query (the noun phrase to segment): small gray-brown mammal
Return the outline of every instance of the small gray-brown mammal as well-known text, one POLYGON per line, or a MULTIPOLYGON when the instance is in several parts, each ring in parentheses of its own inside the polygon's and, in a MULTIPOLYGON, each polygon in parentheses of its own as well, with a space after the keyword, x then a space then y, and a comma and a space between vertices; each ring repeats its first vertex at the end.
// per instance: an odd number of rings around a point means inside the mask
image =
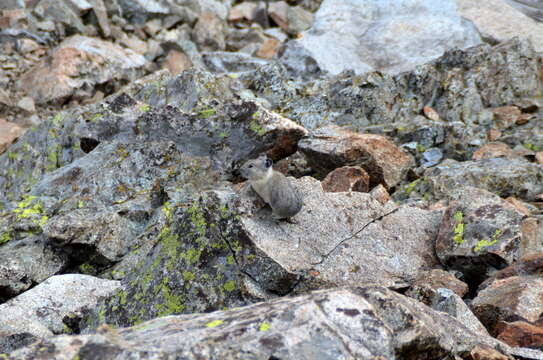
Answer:
POLYGON ((290 182, 282 173, 273 170, 272 165, 273 161, 262 155, 256 159, 247 161, 240 169, 241 175, 247 179, 256 192, 272 209, 272 216, 276 219, 280 219, 289 218, 297 214, 302 209, 302 200, 299 195, 290 182))

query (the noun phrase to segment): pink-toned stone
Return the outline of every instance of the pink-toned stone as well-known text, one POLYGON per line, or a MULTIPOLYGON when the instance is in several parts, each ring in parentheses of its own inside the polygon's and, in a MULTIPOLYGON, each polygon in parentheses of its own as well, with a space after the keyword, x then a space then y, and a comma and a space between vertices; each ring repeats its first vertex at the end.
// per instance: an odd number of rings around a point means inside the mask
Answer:
POLYGON ((519 200, 514 197, 509 197, 505 199, 505 200, 511 204, 516 208, 518 212, 526 216, 530 216, 531 212, 523 202, 519 200))
POLYGON ((243 2, 236 5, 231 8, 228 16, 228 20, 232 22, 238 22, 242 21, 253 22, 257 8, 257 4, 254 2, 243 2))
POLYGON ((473 160, 477 160, 495 158, 503 157, 508 158, 513 158, 515 155, 512 149, 508 148, 510 147, 504 143, 500 142, 494 142, 483 145, 482 147, 475 151, 472 157, 473 160))
POLYGON ((440 121, 440 117, 438 113, 434 109, 429 106, 425 106, 423 109, 423 112, 426 117, 431 120, 436 121, 440 121))
POLYGON ((535 156, 536 161, 540 164, 543 164, 543 151, 540 151, 536 153, 535 156))
POLYGON ((370 195, 379 202, 384 205, 385 204, 391 199, 390 195, 386 189, 382 184, 380 184, 376 186, 370 191, 370 195))
POLYGON ((199 45, 200 50, 207 51, 211 51, 224 50, 226 45, 225 42, 225 23, 215 14, 211 12, 203 12, 200 16, 192 31, 193 40, 199 45))
POLYGON ((472 348, 469 353, 465 359, 468 360, 509 360, 510 358, 489 346, 487 345, 479 344, 472 348))
POLYGON ((412 288, 422 288, 427 287, 436 290, 440 288, 446 288, 452 291, 461 297, 464 297, 467 293, 469 289, 467 284, 458 279, 453 275, 443 270, 439 269, 434 269, 432 270, 423 272, 412 284, 412 288))
POLYGON ((268 38, 262 44, 257 52, 256 51, 256 56, 262 58, 267 59, 273 59, 279 49, 281 42, 278 40, 274 38, 268 38))
POLYGON ((369 176, 363 168, 355 166, 346 166, 336 169, 329 173, 321 183, 324 191, 327 192, 347 192, 351 191, 364 192, 368 192, 369 188, 369 176))
POLYGON ((501 131, 500 131, 496 129, 491 129, 488 134, 488 137, 489 141, 495 141, 500 138, 502 134, 501 131))
POLYGON ((192 62, 188 56, 183 53, 176 50, 171 50, 166 57, 164 61, 163 66, 169 70, 171 74, 176 75, 181 73, 192 66, 192 62))
POLYGON ((516 106, 504 106, 502 107, 498 107, 490 109, 494 114, 494 118, 496 126, 501 130, 506 129, 510 127, 515 124, 518 119, 521 115, 520 109, 516 106))
POLYGON ((17 124, 12 123, 0 118, 0 155, 18 138, 24 134, 25 130, 17 124))

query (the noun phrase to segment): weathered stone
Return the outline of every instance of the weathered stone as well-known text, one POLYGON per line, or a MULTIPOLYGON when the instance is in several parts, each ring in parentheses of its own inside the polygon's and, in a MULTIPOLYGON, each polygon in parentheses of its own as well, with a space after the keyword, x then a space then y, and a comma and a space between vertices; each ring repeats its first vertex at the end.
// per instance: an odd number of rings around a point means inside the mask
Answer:
POLYGON ((306 157, 311 167, 320 173, 325 174, 341 166, 360 166, 370 175, 370 188, 381 183, 388 188, 393 187, 401 181, 409 169, 414 166, 413 158, 399 149, 394 143, 384 137, 379 135, 354 133, 335 126, 317 129, 310 137, 301 140, 298 145, 299 149, 306 157))
MULTIPOLYGON (((479 44, 481 41, 475 27, 462 19, 456 10, 455 1, 445 1, 438 4, 432 1, 425 1, 414 3, 407 1, 339 1, 325 0, 316 14, 315 23, 301 38, 293 41, 298 44, 314 58, 320 68, 334 74, 351 69, 358 73, 363 73, 376 70, 391 73, 397 73, 412 69, 418 65, 440 56, 447 50, 455 47, 466 48, 479 44)), ((291 52, 289 56, 300 56, 299 52, 291 52)))
POLYGON ((505 106, 489 109, 493 112, 495 119, 495 125, 498 129, 503 130, 507 129, 514 125, 518 119, 521 115, 521 112, 519 108, 515 106, 505 106))
POLYGON ((500 131, 496 129, 491 129, 489 132, 488 136, 488 140, 491 141, 495 141, 501 137, 502 135, 501 131, 500 131))
POLYGON ((527 259, 540 254, 543 252, 543 220, 533 217, 529 217, 524 219, 521 226, 522 234, 522 240, 520 246, 521 246, 522 256, 523 259, 527 259))
POLYGON ((36 111, 34 100, 30 97, 23 97, 17 104, 18 107, 29 113, 35 113, 36 111))
POLYGON ((509 357, 494 349, 490 347, 482 345, 476 345, 469 353, 469 355, 464 359, 469 360, 510 360, 510 357, 509 357))
POLYGON ((46 239, 42 236, 30 236, 22 240, 11 240, 6 244, 0 246, 0 262, 2 265, 0 272, 0 300, 4 301, 19 294, 33 285, 38 284, 53 275, 57 274, 67 266, 67 256, 57 249, 46 243, 46 239))
POLYGON ((201 14, 193 30, 193 39, 202 51, 210 51, 225 50, 225 33, 224 29, 225 25, 221 19, 211 12, 201 14))
POLYGON ((278 40, 273 38, 268 38, 260 47, 258 51, 254 54, 258 57, 266 59, 270 59, 274 58, 281 44, 282 43, 278 40))
POLYGON ((192 66, 192 62, 188 56, 182 52, 174 50, 170 50, 165 58, 163 65, 165 67, 169 70, 172 75, 177 75, 184 71, 192 66))
POLYGON ((34 99, 39 104, 51 102, 62 102, 71 97, 79 99, 93 96, 93 86, 102 85, 114 80, 132 80, 143 73, 143 68, 146 63, 145 58, 131 51, 120 47, 112 43, 92 38, 77 35, 64 40, 48 59, 44 61, 23 75, 19 82, 19 88, 34 99))
POLYGON ((48 337, 56 334, 70 332, 69 325, 77 325, 77 318, 80 318, 85 310, 93 306, 101 299, 112 295, 120 286, 119 281, 104 280, 85 275, 75 274, 67 274, 52 277, 28 291, 5 303, 0 305, 0 332, 3 336, 0 345, 0 349, 4 352, 14 351, 14 345, 18 346, 25 345, 36 339, 48 337), (19 336, 28 336, 26 344, 17 341, 19 336))
POLYGON ((269 15, 285 32, 291 35, 295 35, 310 28, 313 23, 313 14, 299 6, 290 6, 284 1, 279 1, 277 2, 272 2, 269 7, 269 15))
POLYGON ((390 201, 391 199, 390 195, 386 189, 383 185, 379 184, 370 191, 370 195, 376 200, 383 205, 390 201))
POLYGON ((514 197, 509 197, 505 199, 505 200, 515 207, 519 213, 520 213, 525 216, 530 216, 531 214, 530 210, 527 207, 525 203, 519 200, 514 197))
POLYGON ((411 297, 416 298, 427 304, 431 303, 423 297, 418 296, 424 288, 429 288, 436 291, 440 288, 443 288, 451 290, 461 298, 467 294, 468 290, 468 285, 458 279, 453 275, 441 269, 435 269, 423 272, 419 276, 413 283, 411 287, 406 294, 411 297))
MULTIPOLYGON (((255 209, 252 201, 246 202, 241 222, 244 234, 265 254, 289 273, 294 274, 309 273, 309 278, 304 281, 309 287, 313 283, 327 284, 325 286, 346 286, 364 283, 371 283, 398 288, 407 285, 423 271, 434 267, 437 261, 433 254, 433 245, 441 215, 413 207, 403 206, 397 209, 391 201, 383 206, 368 194, 359 192, 341 193, 325 193, 318 181, 308 177, 293 182, 298 191, 304 198, 304 207, 294 218, 297 224, 282 223, 279 227, 269 217, 269 209, 255 209)), ((242 265, 243 271, 255 279, 261 279, 260 285, 266 288, 268 280, 264 279, 257 267, 248 262, 242 265)), ((251 199, 242 195, 242 199, 251 199)))
POLYGON ((534 200, 536 195, 543 192, 543 166, 520 160, 498 158, 475 161, 456 162, 449 160, 442 162, 439 166, 428 169, 425 173, 425 177, 429 182, 436 197, 442 197, 452 189, 464 186, 473 186, 485 189, 498 195, 505 198, 511 196, 527 201, 534 200))
POLYGON ((328 174, 322 182, 322 187, 325 192, 346 192, 351 191, 368 192, 370 179, 369 176, 363 168, 355 166, 346 166, 334 170, 328 174))
POLYGON ((235 53, 231 52, 207 52, 202 54, 202 59, 204 64, 209 71, 217 73, 226 73, 249 72, 258 68, 268 63, 267 59, 255 58, 250 55, 240 52, 235 53))
POLYGON ((472 159, 477 160, 488 159, 501 157, 508 158, 514 158, 515 156, 514 152, 506 144, 499 142, 493 142, 484 145, 473 153, 472 159))
POLYGON ((539 151, 538 153, 537 151, 535 158, 536 156, 536 159, 539 164, 543 164, 543 151, 539 151))
POLYGON ((534 348, 539 348, 543 347, 543 328, 523 321, 515 321, 513 322, 506 322, 501 325, 499 329, 499 333, 496 338, 511 346, 534 348))
POLYGON ((15 360, 33 358, 39 355, 43 359, 84 357, 91 353, 102 358, 115 357, 142 359, 150 354, 162 358, 178 357, 192 360, 204 357, 208 359, 238 359, 242 353, 244 358, 274 358, 291 359, 324 358, 382 359, 409 358, 418 354, 432 355, 436 358, 454 358, 484 346, 506 354, 513 350, 486 335, 473 333, 452 317, 430 309, 415 301, 386 289, 377 287, 320 291, 304 296, 280 299, 243 308, 204 314, 163 317, 126 329, 112 329, 104 326, 98 334, 53 337, 11 353, 9 357, 15 360))
MULTIPOLYGON (((491 0, 483 2, 475 0, 457 0, 458 10, 463 17, 473 22, 481 33, 482 37, 490 41, 497 42, 502 42, 514 37, 529 38, 538 52, 543 52, 543 24, 522 14, 511 6, 512 5, 529 14, 534 12, 534 7, 530 10, 530 2, 525 1, 491 0)), ((542 21, 543 17, 539 17, 542 21)))
POLYGON ((17 124, 12 123, 0 118, 0 155, 17 139, 24 134, 25 130, 17 124))
POLYGON ((495 195, 481 189, 469 187, 449 191, 449 196, 453 200, 445 212, 436 243, 435 250, 442 263, 447 267, 463 272, 468 283, 480 284, 484 279, 486 274, 495 269, 500 269, 512 263, 520 258, 521 252, 519 244, 521 240, 521 222, 523 217, 512 205, 495 195))
POLYGON ((474 333, 488 335, 488 333, 483 324, 481 323, 464 302, 461 297, 456 294, 452 291, 446 288, 439 288, 435 290, 435 294, 431 300, 429 306, 435 310, 444 312, 455 318, 474 333))
POLYGON ((253 22, 257 8, 257 4, 253 2, 243 2, 238 4, 237 4, 230 9, 228 17, 228 21, 237 22, 242 21, 253 22))
POLYGON ((543 279, 536 276, 514 276, 499 280, 496 280, 480 291, 470 304, 473 311, 493 336, 498 335, 499 328, 503 322, 521 319, 531 322, 538 320, 543 310, 543 304, 541 301, 543 294, 543 279))
POLYGON ((56 22, 60 23, 71 29, 83 34, 87 34, 87 30, 80 16, 90 9, 90 4, 87 3, 88 6, 84 6, 79 8, 70 1, 59 0, 41 0, 33 9, 34 12, 45 18, 52 19, 56 22))
POLYGON ((497 272, 483 282, 479 287, 480 290, 484 289, 489 286, 493 283, 511 277, 521 277, 525 276, 536 275, 540 276, 543 275, 543 253, 539 253, 528 256, 497 272))

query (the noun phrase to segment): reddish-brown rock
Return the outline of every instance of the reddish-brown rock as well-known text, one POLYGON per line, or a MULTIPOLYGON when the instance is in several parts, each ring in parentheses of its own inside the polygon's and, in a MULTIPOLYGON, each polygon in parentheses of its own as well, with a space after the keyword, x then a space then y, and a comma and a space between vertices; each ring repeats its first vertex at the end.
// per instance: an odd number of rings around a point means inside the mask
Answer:
POLYGON ((426 298, 430 296, 432 292, 440 288, 445 288, 450 290, 459 296, 462 297, 466 295, 469 289, 467 284, 461 281, 451 274, 441 269, 434 269, 422 273, 413 283, 411 287, 406 294, 411 297, 418 299, 426 303, 426 298))
POLYGON ((465 359, 468 360, 509 360, 510 358, 489 346, 480 344, 475 346, 469 353, 465 359))
POLYGON ((264 41, 264 42, 260 47, 256 54, 256 56, 261 58, 268 59, 272 59, 276 54, 281 44, 282 43, 278 40, 274 38, 269 38, 264 41))
POLYGON ((543 164, 543 151, 540 151, 536 153, 535 156, 536 161, 540 164, 543 164))
POLYGON ((521 225, 522 237, 520 247, 521 245, 522 258, 528 260, 534 257, 538 257, 542 255, 541 253, 543 250, 543 222, 537 218, 533 217, 529 217, 524 219, 521 225))
POLYGON ((364 192, 368 192, 369 188, 369 176, 363 168, 356 166, 346 166, 333 170, 335 171, 330 172, 322 182, 322 187, 325 192, 347 192, 351 191, 364 192))
POLYGON ((537 276, 514 276, 500 280, 496 280, 478 293, 471 303, 471 307, 474 313, 494 337, 499 333, 499 325, 504 322, 514 319, 522 319, 532 322, 538 320, 543 310, 543 279, 537 276))
POLYGON ((501 106, 503 107, 498 107, 490 109, 494 114, 494 120, 497 128, 501 130, 506 129, 512 126, 518 120, 521 115, 520 109, 516 106, 501 106))
POLYGON ((344 166, 360 166, 370 175, 370 187, 382 184, 388 189, 397 185, 405 176, 408 170, 416 165, 410 154, 404 152, 391 141, 381 135, 355 133, 336 126, 328 126, 316 130, 311 136, 301 140, 298 144, 298 148, 306 157, 310 166, 319 173, 326 174, 335 169, 344 166))
POLYGON ((504 323, 499 326, 499 334, 497 338, 502 341, 511 346, 520 347, 536 347, 540 348, 543 347, 543 328, 531 324, 523 321, 517 321, 509 323, 504 323))
POLYGON ((492 276, 486 280, 479 286, 479 291, 487 287, 494 282, 498 280, 504 279, 510 277, 518 276, 539 275, 543 275, 543 253, 527 256, 511 265, 497 272, 492 276))
POLYGON ((181 52, 176 50, 170 50, 164 61, 163 66, 169 70, 172 75, 177 75, 189 68, 193 65, 192 62, 188 56, 181 52))
POLYGON ((513 150, 509 148, 509 146, 504 143, 500 142, 494 142, 483 145, 482 147, 475 151, 472 157, 473 160, 477 160, 500 157, 511 158, 515 156, 513 150))
POLYGON ((0 118, 0 154, 2 154, 9 146, 12 143, 18 138, 24 134, 25 130, 17 124, 12 123, 0 118))
POLYGON ((491 141, 495 141, 500 138, 502 134, 501 131, 500 131, 496 129, 491 129, 488 134, 488 140, 491 141))
POLYGON ((254 22, 255 14, 257 10, 257 4, 254 2, 243 2, 236 5, 231 8, 228 16, 228 20, 232 22, 237 22, 241 21, 254 22))

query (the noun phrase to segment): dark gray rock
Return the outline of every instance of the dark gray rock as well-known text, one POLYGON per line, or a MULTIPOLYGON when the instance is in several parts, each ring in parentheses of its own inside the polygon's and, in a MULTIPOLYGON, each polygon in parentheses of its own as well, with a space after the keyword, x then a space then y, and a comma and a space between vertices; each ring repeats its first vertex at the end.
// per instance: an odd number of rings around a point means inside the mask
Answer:
POLYGON ((424 173, 424 177, 430 185, 432 193, 438 198, 442 198, 453 189, 464 186, 472 186, 487 190, 504 198, 511 196, 528 201, 534 201, 537 195, 543 192, 543 165, 531 163, 523 160, 513 159, 496 158, 477 161, 459 162, 448 160, 433 168, 429 169, 424 173))
POLYGON ((520 258, 521 252, 521 224, 523 215, 519 213, 513 205, 493 194, 481 189, 468 187, 453 190, 449 189, 449 197, 453 199, 443 215, 443 219, 435 245, 436 254, 445 266, 462 272, 467 282, 475 286, 482 282, 493 270, 504 268, 520 258))
POLYGON ((57 274, 66 267, 68 258, 66 254, 47 243, 47 239, 43 236, 37 235, 32 235, 20 240, 11 240, 0 248, 0 301, 4 301, 19 294, 32 286, 40 283, 51 276, 57 274))
POLYGON ((368 287, 357 289, 345 289, 320 291, 299 297, 279 299, 242 308, 205 314, 197 314, 159 318, 127 329, 114 329, 103 326, 98 334, 54 337, 42 341, 9 354, 12 359, 26 359, 38 356, 43 359, 86 357, 91 353, 102 358, 129 358, 133 359, 154 358, 214 359, 269 358, 294 359, 333 359, 344 358, 367 359, 405 359, 417 354, 423 353, 433 359, 454 358, 467 353, 480 344, 507 354, 511 348, 485 335, 474 333, 451 316, 431 309, 413 300, 381 287, 368 287))

